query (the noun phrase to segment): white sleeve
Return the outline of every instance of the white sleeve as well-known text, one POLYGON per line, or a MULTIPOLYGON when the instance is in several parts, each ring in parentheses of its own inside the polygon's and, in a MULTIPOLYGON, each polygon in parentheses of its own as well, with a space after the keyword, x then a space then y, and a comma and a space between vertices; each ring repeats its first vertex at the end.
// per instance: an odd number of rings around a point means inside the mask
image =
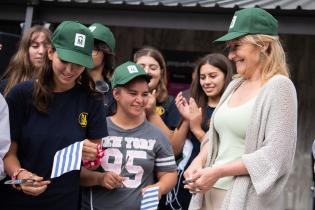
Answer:
POLYGON ((5 155, 9 149, 10 145, 10 133, 9 116, 9 112, 7 104, 5 100, 1 94, 0 95, 0 180, 4 178, 5 177, 4 170, 3 159, 5 155))

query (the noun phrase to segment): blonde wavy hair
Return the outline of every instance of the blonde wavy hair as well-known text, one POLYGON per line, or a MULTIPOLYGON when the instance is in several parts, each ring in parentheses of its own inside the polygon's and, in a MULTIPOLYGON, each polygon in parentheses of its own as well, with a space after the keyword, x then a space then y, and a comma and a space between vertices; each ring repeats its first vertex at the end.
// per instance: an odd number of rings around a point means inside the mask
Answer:
POLYGON ((268 46, 266 50, 262 50, 261 52, 261 56, 260 63, 262 67, 261 76, 262 82, 264 83, 266 82, 274 76, 277 75, 281 75, 289 77, 289 71, 288 66, 286 60, 286 56, 283 48, 281 44, 278 36, 274 36, 262 34, 257 34, 253 35, 246 35, 238 40, 242 43, 247 43, 252 44, 258 47, 258 48, 262 48, 267 45, 268 46))

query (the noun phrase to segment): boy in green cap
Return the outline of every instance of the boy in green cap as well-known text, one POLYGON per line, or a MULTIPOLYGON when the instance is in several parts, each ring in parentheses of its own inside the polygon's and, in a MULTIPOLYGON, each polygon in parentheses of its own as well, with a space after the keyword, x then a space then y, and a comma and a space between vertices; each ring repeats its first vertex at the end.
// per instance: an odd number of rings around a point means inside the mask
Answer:
MULTIPOLYGON (((102 101, 102 96, 95 91, 95 86, 86 69, 93 67, 92 53, 93 45, 93 37, 88 28, 78 22, 64 21, 57 27, 52 36, 52 46, 48 48, 48 59, 36 80, 23 82, 13 87, 6 97, 10 113, 11 145, 10 149, 4 160, 6 173, 14 180, 28 178, 29 182, 12 187, 5 187, 2 199, 3 209, 18 210, 23 209, 44 210, 77 210, 79 201, 79 189, 80 171, 72 171, 56 178, 50 179, 54 160, 54 156, 56 152, 78 141, 83 141, 82 159, 93 162, 97 156, 98 143, 103 136, 108 136, 105 115, 105 111, 102 101)), ((63 168, 68 167, 67 160, 63 164, 63 168)))
POLYGON ((184 186, 194 192, 201 191, 192 196, 189 209, 194 210, 202 209, 221 210, 275 210, 284 209, 281 205, 281 194, 290 174, 292 168, 297 136, 297 100, 295 87, 290 79, 285 53, 282 47, 277 34, 278 24, 276 19, 265 10, 258 8, 247 8, 235 12, 229 27, 228 33, 215 41, 217 43, 225 43, 229 49, 228 58, 236 64, 237 76, 228 86, 222 96, 212 116, 209 128, 209 140, 205 142, 199 154, 184 173, 184 178, 191 181, 184 186))
MULTIPOLYGON (((131 210, 139 210, 142 198, 142 193, 147 189, 153 187, 158 187, 160 196, 170 191, 176 183, 177 176, 176 169, 176 165, 173 153, 172 148, 167 139, 160 129, 146 120, 144 111, 148 100, 149 89, 148 84, 150 78, 141 66, 132 62, 126 62, 115 69, 112 79, 113 95, 117 103, 116 111, 114 115, 107 118, 109 136, 103 139, 103 147, 107 148, 104 156, 101 162, 101 168, 97 171, 92 171, 82 170, 81 177, 81 182, 84 186, 91 187, 89 191, 82 195, 82 210, 94 209, 95 210, 122 210, 126 209, 131 210)), ((157 208, 158 199, 156 205, 157 208)))
POLYGON ((93 23, 89 28, 94 38, 94 47, 92 52, 92 56, 94 64, 94 67, 89 69, 89 72, 95 82, 96 86, 96 90, 104 94, 104 103, 106 110, 107 115, 111 115, 115 108, 115 104, 112 95, 112 90, 110 82, 112 74, 114 69, 115 53, 115 48, 116 44, 115 39, 113 34, 109 28, 99 23, 93 23))

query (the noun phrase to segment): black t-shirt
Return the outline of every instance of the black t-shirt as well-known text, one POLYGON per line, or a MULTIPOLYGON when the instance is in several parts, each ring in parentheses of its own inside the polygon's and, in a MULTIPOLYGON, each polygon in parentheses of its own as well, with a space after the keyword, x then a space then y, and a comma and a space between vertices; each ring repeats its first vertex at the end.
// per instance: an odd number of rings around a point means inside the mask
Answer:
MULTIPOLYGON (((11 139, 17 142, 18 146, 18 158, 22 167, 42 177, 46 180, 50 178, 53 162, 54 153, 76 142, 86 139, 96 139, 104 137, 108 135, 106 123, 106 117, 102 99, 98 99, 88 94, 84 88, 78 85, 67 91, 60 93, 54 93, 53 101, 49 107, 48 114, 42 113, 38 111, 33 104, 32 99, 33 81, 28 81, 16 85, 9 93, 6 98, 9 107, 10 117, 11 139)), ((10 187, 7 192, 1 200, 7 200, 9 209, 68 210, 77 210, 78 206, 79 192, 79 185, 80 171, 73 171, 56 178, 52 179, 46 191, 37 197, 27 195, 10 187)))
POLYGON ((157 103, 156 110, 156 111, 160 116, 164 122, 170 130, 176 130, 174 129, 178 126, 180 119, 180 115, 178 111, 176 106, 174 97, 170 96, 169 95, 167 99, 165 102, 161 103, 157 103))

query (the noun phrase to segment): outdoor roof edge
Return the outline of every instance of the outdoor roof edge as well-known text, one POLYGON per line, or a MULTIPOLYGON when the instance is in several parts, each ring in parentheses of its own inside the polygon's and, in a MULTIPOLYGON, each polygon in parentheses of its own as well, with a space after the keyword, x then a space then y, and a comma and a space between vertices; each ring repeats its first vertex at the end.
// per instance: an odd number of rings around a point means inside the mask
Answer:
POLYGON ((117 5, 140 6, 153 6, 172 7, 195 8, 193 7, 202 8, 210 8, 214 7, 221 8, 232 9, 237 7, 241 8, 254 7, 258 7, 266 9, 279 10, 315 10, 315 1, 311 0, 278 0, 276 4, 274 0, 219 0, 28 0, 28 3, 32 3, 32 2, 36 4, 42 2, 74 3, 81 4, 87 3, 90 4, 94 4, 117 5))

